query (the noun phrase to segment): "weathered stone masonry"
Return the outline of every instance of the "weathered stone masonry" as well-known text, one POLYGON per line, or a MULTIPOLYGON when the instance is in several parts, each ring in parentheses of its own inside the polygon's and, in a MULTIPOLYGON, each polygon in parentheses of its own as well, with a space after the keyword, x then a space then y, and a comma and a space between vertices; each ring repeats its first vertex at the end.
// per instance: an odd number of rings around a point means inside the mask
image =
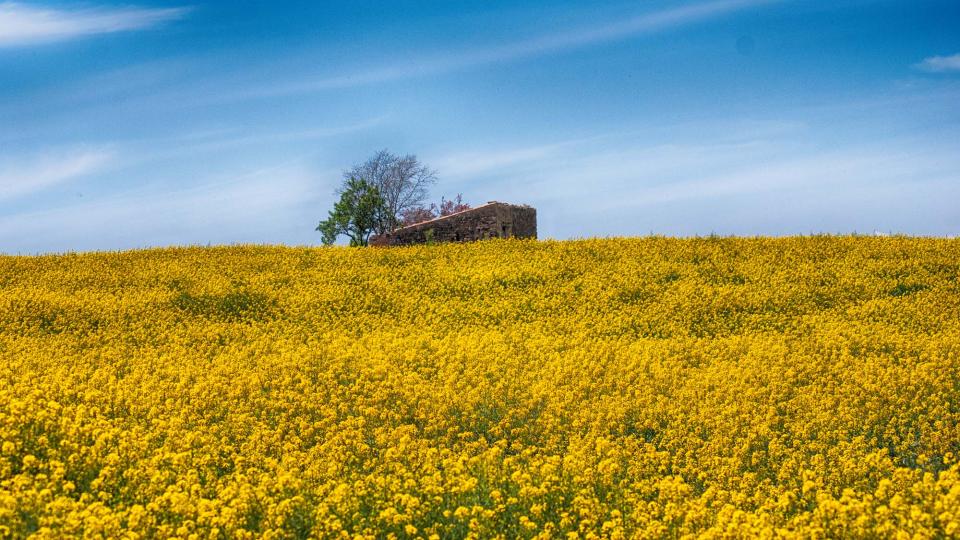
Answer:
POLYGON ((435 242, 457 242, 472 241, 490 238, 537 238, 536 209, 525 205, 515 205, 493 201, 484 205, 446 216, 398 229, 391 233, 371 238, 370 245, 391 246, 435 242))

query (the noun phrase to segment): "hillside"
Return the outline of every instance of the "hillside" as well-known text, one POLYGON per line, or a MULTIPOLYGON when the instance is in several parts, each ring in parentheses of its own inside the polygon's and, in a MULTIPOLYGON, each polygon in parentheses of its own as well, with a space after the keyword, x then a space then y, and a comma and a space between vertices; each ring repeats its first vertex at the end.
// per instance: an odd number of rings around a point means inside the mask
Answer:
POLYGON ((620 239, 556 242, 500 241, 390 249, 243 247, 168 249, 0 259, 0 536, 118 536, 127 531, 148 537, 216 538, 337 536, 460 537, 591 537, 789 534, 833 536, 960 535, 960 240, 850 237, 804 237, 777 239, 620 239))

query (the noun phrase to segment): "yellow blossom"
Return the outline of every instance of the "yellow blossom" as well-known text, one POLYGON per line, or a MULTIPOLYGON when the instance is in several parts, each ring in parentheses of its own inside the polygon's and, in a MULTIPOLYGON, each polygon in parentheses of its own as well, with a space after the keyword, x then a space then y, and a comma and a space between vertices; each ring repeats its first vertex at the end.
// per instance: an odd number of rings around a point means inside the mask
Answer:
POLYGON ((382 249, 323 249, 252 246, 177 248, 0 259, 0 537, 205 538, 543 538, 778 537, 939 538, 960 535, 960 431, 960 240, 813 236, 788 238, 630 238, 557 242, 503 241, 382 249))

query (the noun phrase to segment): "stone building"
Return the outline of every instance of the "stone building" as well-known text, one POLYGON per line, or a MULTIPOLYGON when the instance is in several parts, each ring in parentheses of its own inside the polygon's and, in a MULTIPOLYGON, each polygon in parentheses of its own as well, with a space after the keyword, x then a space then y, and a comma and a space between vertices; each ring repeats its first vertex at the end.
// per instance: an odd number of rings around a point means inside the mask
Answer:
POLYGON ((536 210, 530 206, 508 204, 491 200, 487 204, 398 229, 385 235, 375 236, 370 239, 370 245, 383 246, 390 246, 437 242, 457 242, 472 241, 490 238, 537 238, 536 210))

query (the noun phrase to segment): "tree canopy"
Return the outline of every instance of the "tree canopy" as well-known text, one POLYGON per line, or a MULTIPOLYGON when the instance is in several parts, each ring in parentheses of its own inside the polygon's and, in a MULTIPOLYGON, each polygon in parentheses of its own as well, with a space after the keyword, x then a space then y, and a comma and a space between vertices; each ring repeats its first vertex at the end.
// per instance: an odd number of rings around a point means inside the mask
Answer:
POLYGON ((324 245, 333 244, 341 234, 349 237, 351 246, 367 246, 371 236, 390 233, 400 227, 455 213, 470 208, 459 194, 453 199, 441 198, 440 204, 425 205, 429 187, 436 182, 436 172, 420 162, 414 154, 399 156, 384 149, 376 152, 373 156, 345 171, 343 183, 337 192, 339 199, 327 219, 320 222, 316 230, 322 233, 324 245))
POLYGON ((357 164, 344 172, 344 179, 361 178, 377 189, 383 200, 385 210, 379 215, 379 219, 374 225, 374 233, 379 234, 390 232, 402 225, 402 216, 411 209, 422 207, 428 197, 429 189, 436 181, 436 172, 420 162, 416 155, 410 154, 402 156, 393 153, 383 148, 363 163, 357 164))
POLYGON ((351 246, 368 246, 370 236, 384 220, 384 214, 388 211, 384 199, 376 186, 362 178, 350 177, 345 182, 339 193, 340 197, 329 214, 328 218, 320 222, 316 228, 322 235, 322 240, 325 245, 333 244, 340 235, 345 235, 349 237, 351 246))

